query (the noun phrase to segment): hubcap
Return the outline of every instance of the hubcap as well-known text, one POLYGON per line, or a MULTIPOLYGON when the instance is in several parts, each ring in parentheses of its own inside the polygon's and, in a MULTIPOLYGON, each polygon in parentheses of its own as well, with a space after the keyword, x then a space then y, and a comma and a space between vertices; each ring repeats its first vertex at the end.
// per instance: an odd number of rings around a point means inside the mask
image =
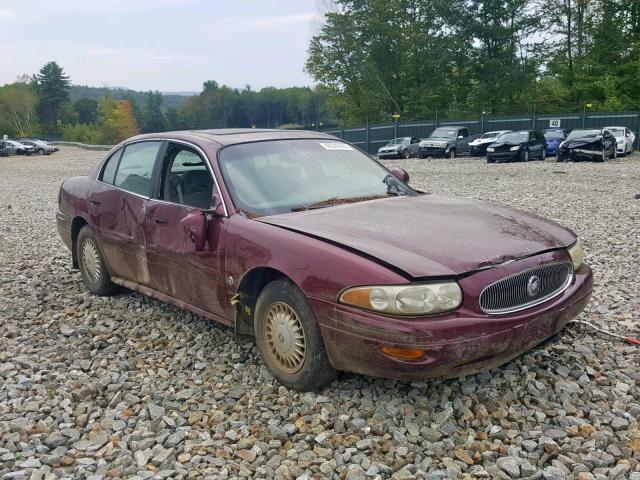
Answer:
POLYGON ((98 283, 101 273, 101 266, 99 258, 99 253, 96 245, 93 240, 89 238, 85 238, 82 244, 81 253, 81 260, 85 274, 92 283, 98 283))
POLYGON ((264 331, 268 353, 272 359, 277 363, 278 368, 287 373, 294 373, 301 369, 306 356, 306 339, 302 325, 295 311, 288 304, 281 302, 276 302, 270 306, 266 314, 264 325, 264 331))

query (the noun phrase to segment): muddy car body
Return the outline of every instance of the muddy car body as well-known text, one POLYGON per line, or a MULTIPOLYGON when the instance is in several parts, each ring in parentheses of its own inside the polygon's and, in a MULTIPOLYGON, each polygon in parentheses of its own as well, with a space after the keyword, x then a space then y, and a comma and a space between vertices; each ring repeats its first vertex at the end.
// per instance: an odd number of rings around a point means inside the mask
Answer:
POLYGON ((548 220, 495 205, 428 194, 409 188, 405 171, 390 172, 367 155, 331 136, 315 132, 240 130, 217 130, 144 135, 130 139, 112 150, 88 176, 68 178, 60 188, 58 229, 89 289, 96 294, 112 294, 119 284, 233 327, 238 337, 254 336, 266 365, 282 383, 302 391, 327 385, 339 370, 400 379, 458 376, 501 365, 555 334, 587 304, 592 288, 591 270, 582 263, 581 248, 574 233, 548 220))
POLYGON ((615 159, 617 156, 617 142, 615 137, 606 129, 576 129, 569 134, 566 140, 561 143, 558 149, 557 158, 557 162, 566 161, 576 161, 587 160, 604 162, 608 159, 615 159))

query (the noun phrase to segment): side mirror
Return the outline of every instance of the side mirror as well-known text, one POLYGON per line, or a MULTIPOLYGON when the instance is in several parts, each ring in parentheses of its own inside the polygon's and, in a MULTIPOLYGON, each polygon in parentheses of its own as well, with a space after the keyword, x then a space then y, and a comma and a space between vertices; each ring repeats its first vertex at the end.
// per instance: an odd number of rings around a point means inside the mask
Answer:
POLYGON ((464 135, 460 135, 456 138, 461 139, 465 138, 462 136, 464 135))
POLYGON ((407 171, 402 168, 396 167, 398 168, 395 168, 391 169, 391 173, 400 180, 405 183, 409 182, 410 177, 407 171))
POLYGON ((199 210, 194 210, 188 214, 181 221, 185 233, 193 243, 197 252, 203 251, 207 238, 207 221, 204 213, 199 210))

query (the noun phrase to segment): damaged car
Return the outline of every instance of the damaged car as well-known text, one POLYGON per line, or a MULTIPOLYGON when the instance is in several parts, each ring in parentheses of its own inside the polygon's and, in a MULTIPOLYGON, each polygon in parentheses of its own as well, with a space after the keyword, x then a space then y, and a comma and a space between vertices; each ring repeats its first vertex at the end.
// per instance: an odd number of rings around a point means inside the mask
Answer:
POLYGON ((506 133, 510 132, 510 130, 502 130, 496 131, 486 132, 479 137, 469 143, 469 151, 470 155, 475 157, 482 156, 486 155, 486 150, 489 145, 493 143, 502 135, 506 133))
POLYGON ((407 171, 387 168, 354 147, 330 135, 316 132, 246 129, 230 129, 147 134, 131 138, 112 149, 88 175, 66 179, 60 187, 56 226, 87 289, 95 295, 113 295, 125 287, 231 327, 237 340, 255 339, 264 364, 283 385, 302 391, 319 389, 331 383, 340 371, 407 380, 467 375, 502 365, 558 333, 589 301, 593 283, 591 270, 584 263, 581 243, 573 232, 549 220, 495 204, 425 193, 410 187, 407 171))
POLYGON ((389 158, 402 158, 406 159, 412 156, 416 156, 418 153, 420 139, 415 137, 402 137, 400 138, 396 138, 390 141, 385 146, 378 148, 378 156, 380 159, 389 158))
POLYGON ((557 162, 588 160, 604 162, 608 159, 615 159, 617 156, 617 142, 615 137, 606 129, 575 129, 567 137, 565 141, 560 144, 557 155, 557 162))

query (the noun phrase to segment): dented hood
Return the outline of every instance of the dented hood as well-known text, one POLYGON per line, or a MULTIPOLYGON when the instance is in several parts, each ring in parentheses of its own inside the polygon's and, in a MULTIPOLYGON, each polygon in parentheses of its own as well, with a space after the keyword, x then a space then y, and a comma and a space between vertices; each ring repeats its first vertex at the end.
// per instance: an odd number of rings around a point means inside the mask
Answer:
POLYGON ((542 252, 571 245, 577 237, 571 231, 553 222, 534 215, 488 203, 434 195, 422 195, 411 197, 393 197, 306 211, 262 217, 257 220, 341 245, 403 271, 413 278, 431 276, 453 276, 542 252))

